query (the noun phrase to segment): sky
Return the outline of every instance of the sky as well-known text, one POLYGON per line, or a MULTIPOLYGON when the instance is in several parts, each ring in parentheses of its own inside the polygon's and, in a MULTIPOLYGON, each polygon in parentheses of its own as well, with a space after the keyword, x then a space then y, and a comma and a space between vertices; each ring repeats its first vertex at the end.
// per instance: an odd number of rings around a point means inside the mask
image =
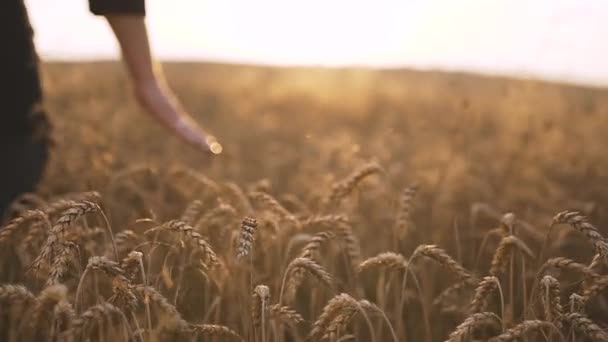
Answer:
MULTIPOLYGON (((194 60, 281 65, 299 65, 401 67, 466 71, 537 78, 608 87, 608 0, 275 0, 147 0, 147 19, 154 53, 160 60, 194 60)), ((46 60, 71 60, 116 59, 119 53, 112 34, 104 20, 89 13, 87 0, 26 0, 36 34, 35 39, 41 57, 46 60)))

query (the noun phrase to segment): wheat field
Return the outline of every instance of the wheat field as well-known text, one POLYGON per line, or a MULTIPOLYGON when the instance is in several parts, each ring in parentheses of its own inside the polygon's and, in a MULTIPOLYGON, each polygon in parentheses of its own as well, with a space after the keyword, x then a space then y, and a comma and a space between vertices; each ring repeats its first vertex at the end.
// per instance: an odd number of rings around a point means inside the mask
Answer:
POLYGON ((176 141, 142 114, 134 103, 120 65, 112 63, 45 65, 46 106, 54 122, 55 147, 40 193, 23 195, 11 208, 14 217, 0 231, 0 341, 425 341, 608 341, 608 241, 602 235, 608 222, 608 188, 607 157, 608 92, 604 90, 470 75, 398 70, 375 71, 358 69, 282 68, 183 63, 166 65, 168 80, 189 110, 224 142, 225 154, 213 161, 176 141))

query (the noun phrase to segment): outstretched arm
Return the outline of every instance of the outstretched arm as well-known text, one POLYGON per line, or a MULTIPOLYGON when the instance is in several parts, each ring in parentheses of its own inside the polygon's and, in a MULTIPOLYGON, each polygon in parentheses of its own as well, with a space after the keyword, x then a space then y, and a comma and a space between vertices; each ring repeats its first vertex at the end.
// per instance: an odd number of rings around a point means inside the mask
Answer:
POLYGON ((133 84, 135 94, 138 101, 145 110, 185 141, 207 152, 217 154, 221 152, 222 148, 215 138, 204 131, 185 110, 166 84, 160 65, 155 63, 152 59, 144 16, 105 14, 107 19, 121 47, 123 59, 126 65, 133 84))

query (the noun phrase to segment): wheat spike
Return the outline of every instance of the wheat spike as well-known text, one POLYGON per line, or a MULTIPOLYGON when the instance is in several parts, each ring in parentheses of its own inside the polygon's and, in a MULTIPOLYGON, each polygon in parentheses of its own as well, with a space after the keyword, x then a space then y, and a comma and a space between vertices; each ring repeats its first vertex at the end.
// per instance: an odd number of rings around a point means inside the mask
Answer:
POLYGON ((599 232, 596 227, 589 223, 586 217, 580 213, 575 211, 563 211, 554 216, 552 225, 561 224, 568 224, 585 235, 594 247, 596 253, 602 256, 605 263, 608 258, 608 244, 599 232))
POLYGON ((225 224, 227 220, 231 220, 238 217, 238 214, 235 208, 231 205, 223 202, 219 202, 217 206, 214 207, 203 215, 196 223, 194 226, 196 230, 202 232, 206 231, 209 227, 218 224, 225 224))
POLYGON ((326 200, 327 206, 338 205, 340 201, 350 195, 360 182, 369 176, 372 175, 385 172, 377 163, 372 162, 364 165, 359 168, 343 180, 337 183, 333 184, 331 192, 326 200))
POLYGON ((530 248, 522 241, 513 235, 510 235, 503 238, 502 239, 493 257, 489 274, 495 276, 499 276, 505 272, 508 264, 509 258, 512 252, 513 247, 516 247, 527 256, 533 259, 534 255, 530 248))
POLYGON ((487 276, 482 279, 479 284, 475 290, 475 294, 473 299, 470 305, 470 313, 474 314, 482 312, 487 308, 489 300, 490 295, 498 288, 499 284, 499 280, 494 276, 487 276))
MULTIPOLYGON (((322 244, 336 236, 331 232, 321 232, 314 235, 303 248, 299 256, 301 258, 305 258, 313 260, 317 260, 317 255, 322 244)), ((293 272, 291 276, 291 280, 288 287, 285 289, 284 298, 285 302, 292 302, 295 296, 295 292, 296 288, 300 286, 304 279, 305 275, 305 270, 301 268, 296 268, 293 272)))
POLYGON ((169 178, 178 177, 184 175, 197 183, 201 185, 213 195, 219 194, 219 187, 216 182, 211 179, 203 174, 195 171, 191 169, 183 167, 175 167, 169 171, 169 178))
POLYGON ((131 288, 139 299, 146 305, 151 302, 157 304, 155 305, 163 311, 166 317, 171 318, 168 322, 173 328, 173 330, 182 331, 187 327, 187 322, 182 317, 177 308, 168 301, 169 300, 153 287, 139 284, 140 285, 135 285, 131 288))
POLYGON ((65 211, 63 213, 54 226, 52 227, 39 255, 34 261, 32 265, 32 270, 37 273, 42 267, 49 264, 54 256, 58 251, 58 244, 63 241, 63 237, 68 229, 74 224, 74 222, 84 215, 88 213, 100 210, 99 206, 96 203, 88 201, 83 201, 77 203, 73 206, 65 211))
POLYGON ((601 268, 601 266, 605 264, 603 261, 603 257, 599 254, 595 254, 592 260, 588 266, 588 268, 590 272, 600 272, 596 270, 602 269, 601 268))
MULTIPOLYGON (((195 231, 193 227, 184 222, 177 220, 172 220, 163 224, 159 229, 179 233, 195 244, 197 248, 201 253, 203 258, 202 263, 211 268, 219 267, 221 263, 218 257, 209 244, 202 235, 195 231)), ((147 231, 146 233, 153 231, 155 228, 147 231)))
POLYGON ((72 328, 72 334, 75 336, 80 336, 91 324, 103 322, 104 318, 108 318, 112 316, 121 316, 122 312, 116 307, 108 303, 104 303, 90 307, 85 311, 77 318, 73 321, 72 328))
POLYGON ((539 271, 541 274, 547 269, 551 267, 559 269, 563 269, 582 274, 585 278, 590 279, 596 279, 600 275, 592 271, 592 269, 582 264, 578 263, 573 260, 563 257, 555 257, 557 258, 552 258, 546 261, 539 271))
POLYGON ((203 209, 204 209, 204 205, 202 201, 198 200, 194 200, 187 206, 182 215, 180 219, 180 221, 182 221, 186 223, 186 224, 193 225, 195 224, 197 219, 200 215, 203 209))
POLYGON ((412 260, 419 255, 424 256, 433 260, 439 263, 440 265, 456 274, 458 278, 462 281, 470 281, 474 278, 472 274, 450 256, 442 249, 435 245, 420 245, 413 253, 411 259, 412 260))
POLYGON ((604 330, 594 322, 587 317, 579 313, 569 313, 565 318, 566 321, 570 323, 575 330, 584 334, 588 338, 593 341, 601 341, 603 342, 608 341, 608 333, 604 332, 604 330))
POLYGON ((31 303, 36 301, 35 297, 25 286, 21 285, 14 285, 9 284, 5 285, 0 285, 0 301, 7 301, 10 303, 17 302, 21 302, 25 304, 31 303))
POLYGON ((124 271, 117 262, 109 260, 106 256, 93 256, 88 259, 87 269, 94 270, 101 270, 110 277, 113 277, 119 275, 124 275, 124 271))
POLYGON ((356 314, 364 309, 377 312, 381 310, 367 300, 362 300, 358 301, 351 299, 348 306, 343 306, 342 308, 335 317, 330 323, 327 327, 324 334, 322 338, 331 341, 337 341, 340 336, 344 331, 346 327, 356 314))
POLYGON ((65 300, 61 300, 60 302, 55 305, 53 314, 54 320, 55 329, 53 330, 58 337, 63 333, 69 331, 73 328, 73 323, 76 318, 76 313, 71 303, 65 300))
POLYGON ((258 191, 249 193, 254 202, 258 202, 264 207, 268 208, 272 212, 278 215, 282 219, 284 219, 296 223, 297 226, 299 226, 299 222, 291 212, 290 212, 282 205, 272 196, 266 193, 258 191))
POLYGON ((123 271, 126 278, 133 281, 140 270, 143 258, 143 253, 136 251, 131 251, 122 261, 120 267, 123 271))
POLYGON ((562 306, 560 300, 560 295, 561 295, 559 282, 554 278, 550 276, 544 276, 541 281, 541 285, 544 293, 541 294, 541 300, 543 304, 545 316, 545 320, 550 322, 554 322, 557 327, 561 329, 561 323, 563 312, 562 306))
POLYGON ((608 287, 608 276, 604 276, 594 279, 594 280, 591 284, 583 293, 583 302, 587 302, 591 299, 598 295, 604 290, 608 287))
POLYGON ((129 253, 139 242, 141 239, 136 233, 131 230, 123 230, 115 235, 115 241, 119 255, 122 256, 129 253))
POLYGON ((19 216, 13 219, 8 223, 4 227, 0 228, 0 244, 8 243, 12 238, 18 231, 20 227, 24 225, 29 223, 31 227, 37 221, 47 222, 47 226, 50 226, 49 220, 47 215, 44 211, 37 209, 29 210, 25 212, 19 216))
POLYGON ((322 245, 335 237, 335 234, 329 231, 323 231, 325 232, 320 232, 314 235, 302 249, 302 251, 299 256, 303 258, 308 258, 314 260, 316 260, 317 255, 322 245))
POLYGON ((42 290, 36 300, 36 304, 34 308, 30 322, 31 327, 36 328, 41 324, 43 319, 48 319, 53 311, 56 305, 61 302, 67 300, 67 288, 61 284, 50 286, 42 290))
POLYGON ((265 322, 265 315, 270 298, 270 291, 267 285, 257 285, 253 291, 252 300, 252 318, 253 324, 256 330, 260 331, 262 327, 265 322))
POLYGON ((465 290, 469 290, 475 285, 469 281, 464 282, 459 282, 451 285, 444 289, 440 294, 436 296, 432 303, 432 307, 440 307, 451 298, 455 297, 459 293, 465 290))
POLYGON ((67 270, 69 262, 71 258, 79 254, 79 250, 78 245, 71 242, 65 242, 61 243, 60 251, 58 255, 53 262, 49 271, 49 276, 46 282, 46 286, 54 285, 60 283, 62 277, 67 270))
POLYGON ((411 227, 411 221, 412 223, 411 215, 412 203, 419 189, 418 184, 414 184, 404 189, 400 198, 400 209, 397 216, 396 223, 397 235, 399 239, 404 239, 408 234, 411 227))
POLYGON ((493 324, 501 320, 494 313, 488 312, 482 312, 478 313, 475 313, 465 319, 449 336, 447 342, 456 342, 463 341, 463 337, 467 336, 471 331, 481 325, 491 323, 493 324))
POLYGON ((258 226, 257 221, 253 218, 249 217, 245 217, 242 221, 241 228, 240 240, 237 254, 237 258, 240 259, 248 255, 251 251, 253 247, 255 240, 255 234, 258 226))
POLYGON ((357 301, 348 294, 342 293, 332 298, 324 307, 322 312, 318 318, 314 323, 307 339, 311 341, 316 341, 323 336, 327 328, 333 320, 343 309, 353 305, 357 305, 357 301))
POLYGON ((224 342, 223 338, 226 338, 244 342, 244 339, 236 332, 228 327, 223 325, 209 324, 204 324, 200 325, 190 325, 189 327, 194 333, 199 334, 215 336, 221 337, 224 342))
POLYGON ((283 291, 287 285, 287 292, 295 292, 298 285, 301 279, 294 278, 294 274, 303 270, 312 275, 318 280, 331 288, 333 283, 333 278, 323 267, 312 260, 307 258, 296 258, 290 262, 285 271, 282 288, 280 303, 282 300, 283 291))
POLYGON ((401 254, 390 252, 384 252, 372 257, 368 258, 358 265, 357 270, 360 273, 368 269, 380 267, 398 270, 405 270, 409 264, 401 254))
POLYGON ((269 305, 268 310, 270 318, 278 320, 291 325, 295 325, 300 323, 304 321, 304 318, 292 308, 286 306, 282 306, 279 304, 269 305))
POLYGON ((538 320, 527 320, 522 322, 498 336, 491 338, 488 342, 504 342, 515 341, 523 338, 531 332, 541 330, 551 330, 549 329, 557 330, 556 326, 549 322, 538 320))
POLYGON ((350 225, 351 223, 346 215, 321 215, 319 216, 314 216, 310 217, 303 222, 302 226, 302 230, 306 231, 319 226, 325 227, 330 229, 336 226, 345 225, 350 225))

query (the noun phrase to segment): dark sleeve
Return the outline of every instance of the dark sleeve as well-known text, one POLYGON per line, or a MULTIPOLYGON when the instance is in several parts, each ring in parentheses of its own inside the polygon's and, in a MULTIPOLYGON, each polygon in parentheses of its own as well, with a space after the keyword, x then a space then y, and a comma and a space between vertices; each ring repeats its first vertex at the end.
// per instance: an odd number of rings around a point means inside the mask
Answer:
POLYGON ((145 15, 145 0, 89 0, 90 10, 93 14, 99 15, 116 14, 145 15))

